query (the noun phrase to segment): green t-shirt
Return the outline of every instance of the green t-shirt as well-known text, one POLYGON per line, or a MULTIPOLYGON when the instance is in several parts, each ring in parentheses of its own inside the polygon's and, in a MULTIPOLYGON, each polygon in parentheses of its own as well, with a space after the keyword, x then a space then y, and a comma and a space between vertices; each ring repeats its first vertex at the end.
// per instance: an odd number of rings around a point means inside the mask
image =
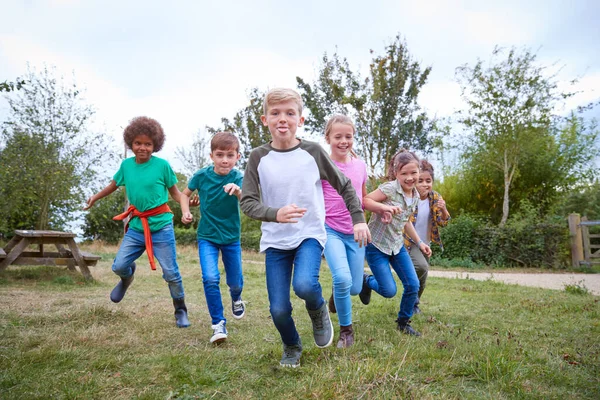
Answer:
POLYGON ((196 172, 188 184, 188 189, 192 191, 198 190, 200 205, 201 218, 198 225, 197 236, 198 240, 204 239, 218 244, 225 245, 233 243, 240 240, 240 215, 238 198, 234 195, 228 195, 222 187, 229 183, 234 183, 241 187, 242 185, 243 175, 239 170, 233 169, 226 175, 220 175, 214 172, 214 168, 212 165, 203 168, 196 172))
MULTIPOLYGON (((152 156, 149 161, 141 164, 137 164, 134 157, 128 158, 122 161, 119 169, 113 178, 117 186, 125 186, 128 200, 133 205, 141 212, 146 211, 159 206, 167 202, 169 194, 168 189, 177 183, 177 178, 171 167, 167 161, 158 157, 152 156)), ((149 226, 152 233, 173 222, 173 213, 164 213, 148 218, 149 226)), ((138 231, 143 232, 143 227, 140 218, 136 217, 130 221, 129 227, 138 231)))

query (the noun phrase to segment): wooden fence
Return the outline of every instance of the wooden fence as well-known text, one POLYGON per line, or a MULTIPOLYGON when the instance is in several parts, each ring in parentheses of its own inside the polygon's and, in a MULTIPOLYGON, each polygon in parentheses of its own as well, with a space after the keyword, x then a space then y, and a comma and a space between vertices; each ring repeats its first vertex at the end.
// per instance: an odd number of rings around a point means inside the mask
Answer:
POLYGON ((586 217, 581 218, 579 214, 570 214, 568 220, 571 239, 571 243, 572 263, 573 267, 590 266, 593 264, 600 264, 600 239, 600 233, 590 233, 590 227, 595 226, 600 226, 600 221, 588 221, 586 217))

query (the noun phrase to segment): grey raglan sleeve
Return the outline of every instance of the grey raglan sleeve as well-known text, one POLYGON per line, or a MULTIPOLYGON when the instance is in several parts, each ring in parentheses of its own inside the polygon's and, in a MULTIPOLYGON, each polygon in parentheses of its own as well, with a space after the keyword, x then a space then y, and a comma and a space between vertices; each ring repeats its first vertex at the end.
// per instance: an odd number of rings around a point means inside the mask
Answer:
POLYGON ((267 207, 261 202, 260 185, 258 170, 258 165, 263 154, 262 148, 257 148, 251 152, 248 161, 244 175, 242 189, 242 196, 240 202, 240 208, 247 216, 253 219, 269 222, 276 222, 278 208, 267 207))
POLYGON ((354 226, 358 223, 364 223, 365 219, 360 200, 352 184, 351 180, 344 175, 331 160, 330 158, 320 145, 316 144, 309 151, 313 156, 317 162, 321 177, 321 179, 327 180, 343 199, 350 214, 354 226))

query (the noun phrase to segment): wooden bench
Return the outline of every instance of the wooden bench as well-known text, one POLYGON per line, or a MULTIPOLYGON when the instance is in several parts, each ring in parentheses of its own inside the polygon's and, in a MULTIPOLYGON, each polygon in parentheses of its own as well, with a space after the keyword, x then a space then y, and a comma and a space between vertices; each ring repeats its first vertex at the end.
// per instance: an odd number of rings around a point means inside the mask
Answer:
POLYGON ((6 257, 6 255, 5 251, 1 248, 0 249, 0 259, 2 259, 6 257))

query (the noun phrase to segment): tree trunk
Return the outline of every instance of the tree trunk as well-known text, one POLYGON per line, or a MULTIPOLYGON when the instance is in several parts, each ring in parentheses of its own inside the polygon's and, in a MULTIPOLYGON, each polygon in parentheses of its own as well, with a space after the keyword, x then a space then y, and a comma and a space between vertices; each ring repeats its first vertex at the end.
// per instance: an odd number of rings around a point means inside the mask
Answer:
POLYGON ((513 160, 512 168, 508 159, 508 150, 504 150, 504 191, 502 213, 502 218, 499 224, 500 227, 503 227, 507 221, 509 214, 509 196, 510 188, 516 169, 517 163, 517 159, 513 160))

